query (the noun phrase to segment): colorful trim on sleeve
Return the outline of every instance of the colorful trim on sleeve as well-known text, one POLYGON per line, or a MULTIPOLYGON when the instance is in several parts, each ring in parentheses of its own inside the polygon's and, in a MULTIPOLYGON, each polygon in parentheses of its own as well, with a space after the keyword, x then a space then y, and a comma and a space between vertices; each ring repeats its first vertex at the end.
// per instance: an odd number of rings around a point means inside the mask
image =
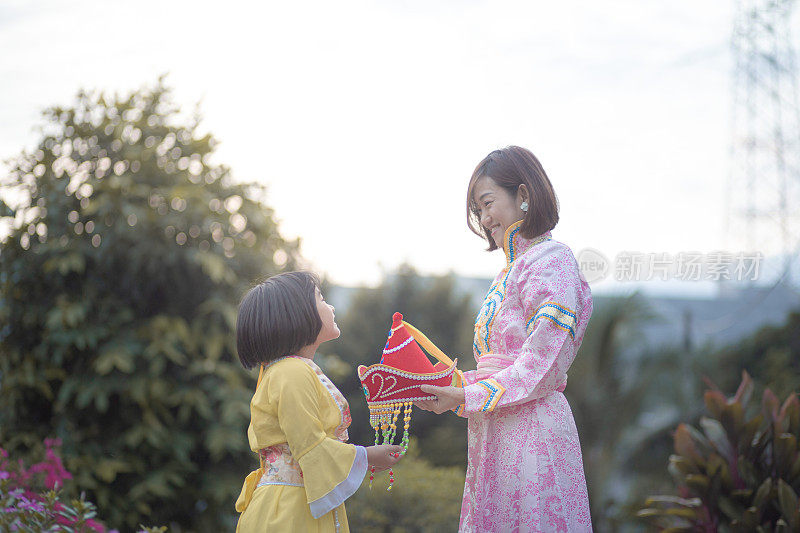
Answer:
POLYGON ((488 396, 481 409, 484 412, 493 410, 506 390, 501 384, 494 379, 491 378, 477 382, 476 384, 485 388, 488 396))
POLYGON ((527 321, 526 325, 526 329, 528 336, 532 333, 538 320, 544 318, 548 319, 557 326, 565 330, 574 338, 577 320, 575 312, 566 307, 554 302, 547 302, 539 306, 532 318, 527 321))
POLYGON ((348 476, 328 493, 324 496, 309 503, 310 511, 314 518, 318 519, 323 515, 335 509, 356 492, 363 481, 369 465, 367 457, 366 448, 359 446, 355 446, 356 452, 355 457, 348 476))
MULTIPOLYGON (((460 388, 464 388, 463 372, 456 368, 453 374, 452 386, 460 388)), ((464 416, 465 404, 461 404, 452 410, 456 415, 460 416, 464 416)))

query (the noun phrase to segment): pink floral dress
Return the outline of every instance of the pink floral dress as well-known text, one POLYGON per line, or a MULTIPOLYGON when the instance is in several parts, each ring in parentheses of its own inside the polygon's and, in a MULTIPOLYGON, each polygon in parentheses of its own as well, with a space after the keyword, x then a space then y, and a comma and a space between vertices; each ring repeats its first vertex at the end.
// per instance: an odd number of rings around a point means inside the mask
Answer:
POLYGON ((572 412, 564 394, 568 370, 581 344, 592 310, 592 299, 588 284, 581 278, 576 260, 567 246, 552 239, 549 231, 532 240, 519 237, 520 221, 507 229, 504 246, 506 265, 493 282, 476 320, 474 346, 478 369, 464 374, 465 403, 456 413, 468 417, 468 461, 459 532, 591 532, 591 519, 579 439, 572 412))

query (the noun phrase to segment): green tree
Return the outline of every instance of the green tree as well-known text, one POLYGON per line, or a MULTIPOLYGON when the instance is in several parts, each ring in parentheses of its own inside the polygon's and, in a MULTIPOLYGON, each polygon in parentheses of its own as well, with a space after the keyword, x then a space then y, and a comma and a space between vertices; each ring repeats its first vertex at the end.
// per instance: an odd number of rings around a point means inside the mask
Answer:
POLYGON ((779 396, 784 396, 794 391, 800 390, 800 311, 795 311, 787 317, 785 323, 777 326, 766 326, 742 342, 731 345, 717 352, 712 357, 719 372, 717 373, 721 388, 734 388, 739 380, 738 372, 744 369, 752 376, 755 382, 771 389, 779 396))
POLYGON ((0 205, 7 229, 0 255, 0 446, 21 457, 48 436, 62 439, 65 464, 110 524, 133 528, 140 522, 172 525, 177 530, 219 531, 230 527, 235 517, 233 502, 253 460, 245 436, 253 381, 236 360, 234 327, 238 300, 252 281, 296 264, 298 243, 285 241, 279 233, 262 184, 233 182, 228 167, 211 163, 216 140, 197 131, 199 118, 182 116, 161 79, 156 85, 121 97, 80 92, 73 106, 47 109, 38 147, 15 158, 3 183, 5 201, 0 205))

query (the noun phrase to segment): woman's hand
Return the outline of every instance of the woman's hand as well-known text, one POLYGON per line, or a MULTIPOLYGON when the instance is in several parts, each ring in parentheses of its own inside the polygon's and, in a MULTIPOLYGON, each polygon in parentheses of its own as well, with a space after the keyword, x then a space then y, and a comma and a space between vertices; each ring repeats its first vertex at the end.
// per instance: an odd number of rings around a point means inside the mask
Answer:
POLYGON ((414 402, 416 406, 424 410, 431 411, 437 414, 440 414, 456 408, 465 402, 465 397, 463 388, 450 386, 445 387, 441 387, 430 385, 420 385, 421 392, 437 395, 437 400, 421 400, 414 402))
POLYGON ((391 467, 400 460, 403 449, 401 446, 395 445, 377 445, 366 447, 368 462, 370 466, 375 467, 375 471, 382 471, 391 467))

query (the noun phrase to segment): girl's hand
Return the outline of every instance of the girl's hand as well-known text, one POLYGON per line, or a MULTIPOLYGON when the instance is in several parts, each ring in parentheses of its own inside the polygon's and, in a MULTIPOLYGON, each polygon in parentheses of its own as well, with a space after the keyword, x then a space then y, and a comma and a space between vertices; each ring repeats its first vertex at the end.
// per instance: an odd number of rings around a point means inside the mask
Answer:
POLYGON ((438 399, 434 400, 415 401, 414 404, 424 410, 432 411, 437 415, 456 408, 465 402, 465 397, 463 388, 450 386, 445 387, 441 387, 430 385, 420 385, 422 392, 436 395, 438 399))
POLYGON ((382 471, 391 467, 400 460, 403 449, 401 446, 395 445, 378 445, 366 447, 368 462, 369 465, 375 467, 375 471, 382 471))

